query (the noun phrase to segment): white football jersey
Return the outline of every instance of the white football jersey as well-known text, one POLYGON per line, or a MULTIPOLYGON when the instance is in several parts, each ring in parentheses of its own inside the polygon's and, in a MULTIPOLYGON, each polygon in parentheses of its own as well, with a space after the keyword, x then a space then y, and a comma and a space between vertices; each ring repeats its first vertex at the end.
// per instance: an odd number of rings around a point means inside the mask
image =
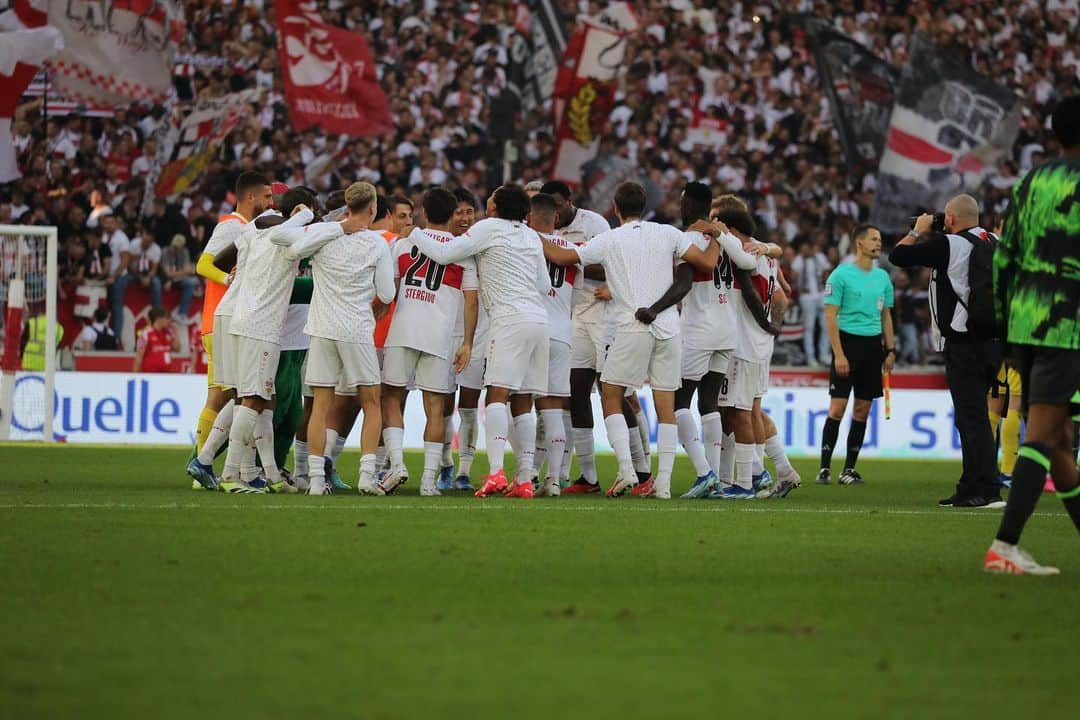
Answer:
MULTIPOLYGON (((604 282, 586 279, 582 275, 573 292, 573 322, 578 323, 606 323, 607 303, 596 299, 594 295, 595 289, 604 285, 604 282)), ((558 235, 571 244, 581 246, 591 241, 594 237, 610 230, 611 226, 603 216, 590 210, 578 208, 573 220, 565 227, 557 229, 558 235)))
MULTIPOLYGON (((685 347, 700 350, 733 350, 738 344, 738 318, 730 295, 734 281, 733 268, 752 270, 757 266, 757 258, 744 251, 741 242, 731 234, 725 233, 719 239, 722 250, 719 263, 712 273, 705 273, 695 268, 693 272, 693 283, 690 291, 682 302, 682 311, 680 319, 682 341, 685 347)), ((709 239, 701 233, 687 232, 693 243, 703 251, 709 247, 709 239)))
POLYGON ((612 296, 609 313, 609 323, 615 332, 651 332, 657 339, 668 339, 679 334, 679 317, 674 305, 659 314, 651 325, 642 324, 634 317, 638 308, 650 306, 662 297, 674 282, 674 264, 693 246, 689 235, 671 226, 645 221, 635 220, 595 237, 577 250, 582 265, 602 264, 612 296))
MULTIPOLYGON (((226 291, 222 297, 215 311, 215 315, 232 316, 244 277, 244 268, 250 243, 254 241, 257 235, 261 233, 265 234, 267 230, 257 230, 254 221, 242 225, 240 232, 234 235, 231 243, 236 249, 235 274, 226 291)), ((310 213, 300 212, 283 223, 295 228, 310 222, 312 218, 310 213)), ((257 217, 262 217, 280 215, 276 210, 268 210, 257 217)), ((238 224, 237 220, 227 224, 238 224)))
POLYGON ((293 224, 283 224, 257 233, 247 244, 244 272, 249 274, 249 282, 242 283, 237 294, 229 329, 230 333, 280 345, 282 327, 284 322, 293 281, 297 273, 298 261, 287 256, 284 247, 274 244, 273 237, 285 233, 301 233, 308 228, 295 227, 299 223, 312 220, 311 210, 305 209, 292 218, 293 224))
MULTIPOLYGON (((563 266, 548 263, 548 270, 551 283, 551 289, 544 298, 548 315, 549 333, 551 342, 559 342, 570 345, 572 336, 571 319, 573 292, 580 274, 579 265, 563 266)), ((548 235, 541 233, 543 237, 559 247, 573 247, 566 240, 557 235, 548 235)))
MULTIPOLYGON (((741 296, 746 290, 736 280, 733 284, 730 301, 735 304, 738 317, 739 337, 734 356, 754 362, 763 363, 771 358, 775 337, 760 327, 741 296)), ((772 296, 776 286, 777 261, 771 258, 762 256, 757 259, 757 265, 751 276, 753 287, 751 291, 756 292, 761 299, 767 317, 770 313, 772 296)))
POLYGON ((207 242, 203 252, 215 256, 231 245, 234 245, 237 237, 249 223, 240 220, 241 216, 236 213, 231 213, 218 222, 215 226, 210 237, 207 242))
POLYGON ((453 263, 475 256, 480 284, 479 293, 492 327, 522 322, 547 323, 547 312, 542 299, 550 290, 551 286, 539 236, 522 222, 493 218, 487 218, 473 225, 465 234, 447 242, 441 242, 423 234, 411 236, 422 252, 431 259, 443 264, 453 263))
POLYGON ((453 234, 440 230, 414 228, 410 236, 398 240, 392 251, 394 279, 399 281, 394 315, 386 342, 386 347, 407 347, 442 358, 449 358, 456 348, 451 348, 452 337, 456 332, 456 322, 464 303, 463 290, 477 290, 476 262, 470 257, 446 265, 435 262, 422 253, 412 239, 420 234, 441 242, 451 242, 454 238, 453 234))
POLYGON ((310 336, 358 344, 374 344, 375 321, 371 305, 375 298, 388 305, 394 298, 393 266, 389 247, 384 237, 377 231, 364 231, 342 236, 339 223, 316 223, 300 230, 306 236, 295 239, 287 249, 290 257, 311 257, 314 290, 305 331, 310 336), (337 235, 333 236, 333 225, 338 227, 337 235))

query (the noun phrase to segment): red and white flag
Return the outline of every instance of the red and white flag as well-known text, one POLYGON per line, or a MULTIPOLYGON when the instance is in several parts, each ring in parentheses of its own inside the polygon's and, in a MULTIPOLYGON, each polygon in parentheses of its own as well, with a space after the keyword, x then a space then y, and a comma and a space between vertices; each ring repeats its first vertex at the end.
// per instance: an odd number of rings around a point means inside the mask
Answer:
POLYGON ((175 0, 48 0, 48 23, 63 32, 65 47, 49 64, 57 92, 73 100, 98 105, 124 105, 134 100, 163 101, 172 89, 172 67, 178 44, 184 33, 185 25, 180 4, 175 0))
POLYGON ((21 97, 34 78, 41 63, 63 48, 63 37, 56 28, 43 26, 45 21, 45 13, 27 0, 20 0, 9 10, 0 14, 0 183, 11 182, 21 177, 16 161, 11 131, 14 112, 21 97))
POLYGON ((278 19, 278 44, 285 91, 293 128, 297 131, 316 125, 329 132, 359 137, 381 134, 393 129, 393 121, 388 100, 377 80, 374 59, 363 35, 326 24, 319 13, 317 3, 300 0, 279 0, 275 3, 278 19))
POLYGON ((614 2, 600 15, 577 29, 569 41, 555 82, 554 97, 554 125, 556 129, 556 152, 551 177, 576 185, 581 183, 582 165, 595 158, 599 145, 598 129, 608 120, 613 106, 616 82, 623 67, 628 36, 638 29, 638 21, 626 2, 614 2))

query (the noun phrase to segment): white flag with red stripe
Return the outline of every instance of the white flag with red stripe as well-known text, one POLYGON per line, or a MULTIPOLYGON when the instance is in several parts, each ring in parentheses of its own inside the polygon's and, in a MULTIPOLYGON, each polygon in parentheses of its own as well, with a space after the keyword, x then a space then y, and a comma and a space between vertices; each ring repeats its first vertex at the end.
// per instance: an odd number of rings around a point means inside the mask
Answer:
POLYGON ((48 23, 63 32, 65 47, 50 63, 55 84, 60 93, 76 101, 101 104, 127 104, 134 100, 163 101, 172 88, 172 64, 185 26, 180 3, 173 0, 51 0, 48 4, 48 23))

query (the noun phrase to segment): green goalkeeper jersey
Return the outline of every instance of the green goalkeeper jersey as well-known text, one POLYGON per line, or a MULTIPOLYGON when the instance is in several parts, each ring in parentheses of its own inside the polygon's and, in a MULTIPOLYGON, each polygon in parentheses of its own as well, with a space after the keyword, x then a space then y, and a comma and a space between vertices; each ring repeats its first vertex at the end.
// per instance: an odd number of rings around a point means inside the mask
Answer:
POLYGON ((1030 171, 1014 189, 1010 210, 994 257, 994 281, 997 316, 1007 330, 1008 343, 1080 350, 1080 159, 1058 159, 1030 171))

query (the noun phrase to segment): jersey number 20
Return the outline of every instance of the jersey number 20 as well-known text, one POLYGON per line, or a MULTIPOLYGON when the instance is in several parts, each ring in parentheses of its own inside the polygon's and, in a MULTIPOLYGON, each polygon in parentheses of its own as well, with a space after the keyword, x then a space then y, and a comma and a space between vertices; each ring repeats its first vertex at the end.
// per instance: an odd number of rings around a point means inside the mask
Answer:
POLYGON ((431 261, 414 246, 410 251, 410 256, 413 260, 405 275, 404 284, 411 286, 419 287, 423 285, 432 292, 438 291, 441 286, 445 271, 445 266, 431 261), (426 268, 422 279, 415 276, 423 268, 426 268))

